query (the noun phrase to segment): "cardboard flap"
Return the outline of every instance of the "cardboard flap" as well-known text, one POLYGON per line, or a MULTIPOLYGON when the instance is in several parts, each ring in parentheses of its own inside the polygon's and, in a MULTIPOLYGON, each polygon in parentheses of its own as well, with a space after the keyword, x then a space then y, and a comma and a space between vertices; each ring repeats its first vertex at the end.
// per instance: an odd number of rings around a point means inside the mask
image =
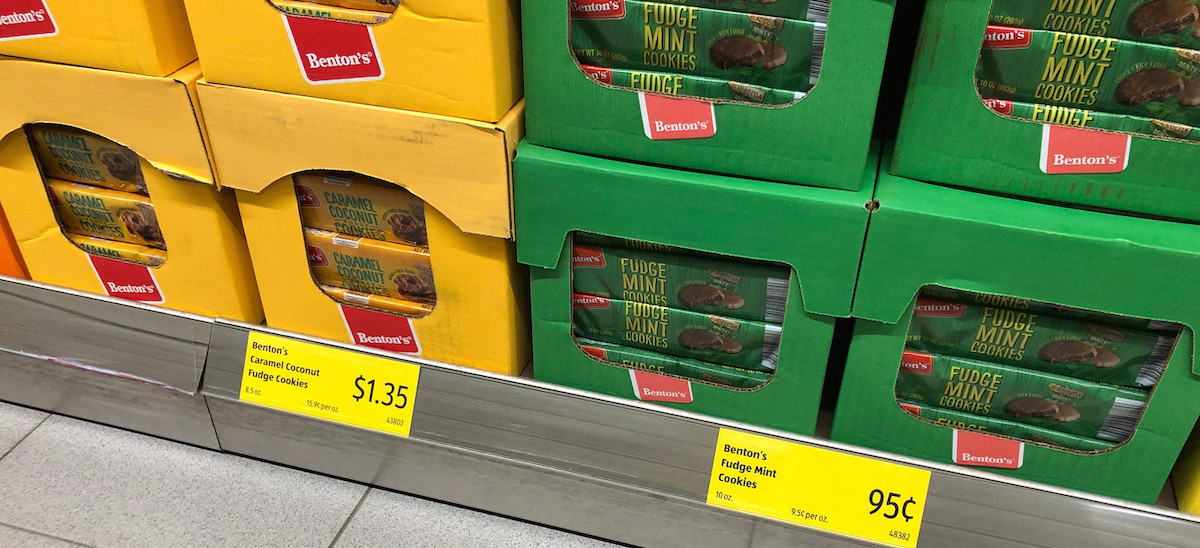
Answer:
POLYGON ((918 288, 931 283, 961 290, 994 293, 1109 313, 1174 322, 1193 328, 1200 326, 1200 309, 1194 305, 1200 297, 1200 226, 1081 210, 937 186, 882 173, 877 194, 882 206, 871 218, 854 305, 855 317, 893 324, 907 316, 918 288))
POLYGON ((504 238, 511 237, 510 165, 513 143, 521 136, 523 104, 519 104, 496 125, 455 118, 205 83, 201 83, 199 92, 222 186, 258 193, 277 180, 299 171, 318 169, 354 171, 403 186, 446 215, 464 232, 504 238))
POLYGON ((0 134, 7 135, 30 123, 47 122, 82 128, 126 146, 169 175, 213 184, 214 178, 196 111, 189 94, 189 86, 194 86, 200 75, 199 63, 194 63, 165 78, 159 78, 4 57, 0 57, 0 134))
POLYGON ((568 232, 579 231, 648 241, 745 258, 789 263, 796 271, 806 311, 829 316, 847 316, 856 277, 868 214, 863 205, 870 200, 877 163, 873 154, 865 173, 865 191, 853 192, 749 180, 620 162, 522 144, 515 162, 518 228, 519 232, 518 261, 545 269, 556 268, 568 232))

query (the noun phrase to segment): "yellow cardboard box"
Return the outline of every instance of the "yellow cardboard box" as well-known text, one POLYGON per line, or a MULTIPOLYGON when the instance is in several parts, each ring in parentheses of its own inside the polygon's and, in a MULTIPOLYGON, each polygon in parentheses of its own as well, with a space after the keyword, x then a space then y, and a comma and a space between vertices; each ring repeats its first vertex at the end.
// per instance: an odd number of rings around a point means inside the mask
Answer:
POLYGON ((201 74, 196 62, 168 77, 162 78, 0 57, 0 165, 0 200, 32 279, 79 290, 133 299, 194 313, 257 322, 263 315, 232 192, 217 190, 195 98, 195 85, 201 74), (37 162, 23 128, 30 123, 56 123, 91 131, 137 152, 148 192, 168 249, 165 263, 153 268, 90 255, 70 241, 58 223, 37 162))
POLYGON ((238 200, 269 326, 399 352, 417 353, 425 358, 517 375, 530 358, 527 272, 515 260, 512 232, 510 161, 523 129, 521 103, 495 124, 221 85, 201 83, 200 94, 218 173, 223 184, 238 189, 238 200), (355 306, 344 306, 321 290, 310 271, 303 227, 292 174, 309 170, 350 170, 399 185, 426 201, 425 213, 430 261, 438 294, 431 313, 415 318, 371 312, 355 306))
POLYGON ((0 3, 0 54, 162 77, 177 71, 197 58, 182 0, 6 0, 0 3))
POLYGON ((338 22, 319 17, 287 15, 266 0, 186 0, 188 15, 208 82, 317 97, 494 122, 500 120, 522 96, 519 54, 518 10, 516 0, 404 0, 388 20, 374 25, 338 22))

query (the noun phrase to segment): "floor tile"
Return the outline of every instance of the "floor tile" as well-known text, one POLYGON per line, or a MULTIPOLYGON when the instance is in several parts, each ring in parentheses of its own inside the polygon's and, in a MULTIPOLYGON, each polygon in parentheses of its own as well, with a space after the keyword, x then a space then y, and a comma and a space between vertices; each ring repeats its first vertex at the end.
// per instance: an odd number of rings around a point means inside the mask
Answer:
POLYGON ((6 453, 47 417, 47 413, 32 409, 0 402, 0 457, 6 453))
POLYGON ((0 525, 0 546, 7 547, 34 548, 76 548, 81 545, 17 529, 2 525, 0 525))
POLYGON ((457 547, 520 548, 542 547, 549 548, 603 548, 617 545, 498 516, 392 492, 375 489, 369 494, 336 543, 334 548, 375 548, 383 546, 403 546, 407 548, 453 548, 457 547))
POLYGON ((0 461, 0 522, 97 547, 250 546, 328 547, 366 490, 364 486, 54 415, 0 461))

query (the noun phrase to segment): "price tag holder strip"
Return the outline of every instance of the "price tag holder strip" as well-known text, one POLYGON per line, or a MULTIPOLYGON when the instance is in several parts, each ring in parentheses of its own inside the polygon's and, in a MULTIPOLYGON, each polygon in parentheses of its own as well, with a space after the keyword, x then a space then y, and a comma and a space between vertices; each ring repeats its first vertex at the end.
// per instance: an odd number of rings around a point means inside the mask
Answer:
POLYGON ((277 409, 405 437, 409 436, 418 387, 420 366, 362 353, 251 331, 248 335, 239 400, 277 409))

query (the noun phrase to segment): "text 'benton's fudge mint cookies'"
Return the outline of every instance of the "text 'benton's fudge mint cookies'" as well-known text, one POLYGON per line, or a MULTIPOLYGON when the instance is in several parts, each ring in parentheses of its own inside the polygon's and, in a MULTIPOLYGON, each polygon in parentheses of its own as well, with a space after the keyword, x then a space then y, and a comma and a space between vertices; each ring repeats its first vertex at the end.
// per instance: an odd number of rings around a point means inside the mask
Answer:
POLYGON ((1107 442, 1089 437, 1072 435, 1041 427, 1007 420, 970 414, 931 406, 905 400, 897 400, 901 408, 918 418, 940 425, 957 429, 1011 437, 1082 452, 1092 452, 1110 449, 1115 445, 1111 442, 1107 442))
POLYGON ((1015 367, 968 359, 906 351, 903 355, 896 385, 897 397, 925 405, 1030 424, 1071 434, 1118 442, 1132 435, 1150 394, 1144 390, 1125 388, 1015 367))
POLYGON ((571 10, 570 46, 578 62, 585 65, 638 71, 645 70, 714 78, 791 91, 808 91, 817 82, 825 32, 825 24, 799 20, 665 3, 623 0, 623 9, 597 12, 593 3, 573 1, 571 10))
POLYGON ((990 22, 998 25, 1090 35, 1195 49, 1200 48, 1200 12, 1190 0, 1107 0, 1085 1, 1041 0, 993 0, 990 22))
POLYGON ((1175 344, 1176 334, 1120 328, 1087 321, 1062 318, 1028 311, 970 304, 919 297, 914 308, 907 343, 912 349, 1019 366, 1073 377, 1124 386, 1153 386, 1160 379, 1175 344))
POLYGON ((1077 34, 988 26, 976 74, 979 91, 983 97, 1079 108, 1160 119, 1191 126, 1200 125, 1200 108, 1181 102, 1179 97, 1189 82, 1200 79, 1200 51, 1077 34))
POLYGON ((753 263, 724 258, 638 250, 619 247, 575 243, 572 248, 572 270, 574 292, 715 314, 729 317, 778 323, 783 321, 790 277, 790 268, 772 263, 753 263))
POLYGON ((676 376, 719 385, 743 389, 757 388, 771 379, 771 374, 763 372, 710 363, 698 360, 674 356, 637 348, 582 338, 577 340, 577 344, 582 351, 595 358, 615 365, 658 374, 676 376))
POLYGON ((581 337, 655 351, 660 353, 720 364, 762 371, 773 371, 777 363, 781 328, 777 325, 754 321, 743 320, 636 302, 579 294, 574 294, 572 300, 574 331, 581 337))

